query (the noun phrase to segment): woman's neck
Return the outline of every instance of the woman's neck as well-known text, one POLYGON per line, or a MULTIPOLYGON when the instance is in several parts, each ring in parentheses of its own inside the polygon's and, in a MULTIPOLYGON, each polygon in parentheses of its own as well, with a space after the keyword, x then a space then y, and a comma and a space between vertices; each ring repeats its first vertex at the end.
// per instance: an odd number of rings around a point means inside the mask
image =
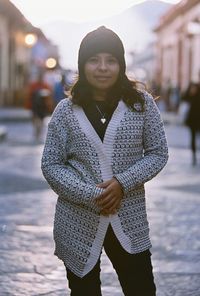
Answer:
POLYGON ((98 101, 105 101, 106 99, 107 92, 104 91, 100 92, 94 91, 93 94, 93 100, 98 101))

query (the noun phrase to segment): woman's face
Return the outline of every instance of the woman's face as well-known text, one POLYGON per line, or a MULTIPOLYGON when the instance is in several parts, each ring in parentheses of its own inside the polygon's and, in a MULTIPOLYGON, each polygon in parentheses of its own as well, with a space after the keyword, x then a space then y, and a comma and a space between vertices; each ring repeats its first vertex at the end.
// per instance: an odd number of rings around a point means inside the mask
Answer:
POLYGON ((85 65, 84 69, 86 78, 89 83, 95 90, 100 91, 108 91, 116 82, 118 78, 120 70, 120 67, 118 61, 112 54, 108 53, 99 53, 89 58, 85 64, 85 65))

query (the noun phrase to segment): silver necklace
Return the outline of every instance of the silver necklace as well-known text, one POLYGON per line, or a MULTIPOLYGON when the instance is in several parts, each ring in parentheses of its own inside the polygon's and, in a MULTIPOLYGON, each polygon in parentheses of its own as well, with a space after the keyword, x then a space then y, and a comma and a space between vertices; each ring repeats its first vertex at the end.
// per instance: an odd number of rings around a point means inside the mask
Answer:
POLYGON ((106 112, 104 113, 102 113, 99 107, 95 104, 96 107, 101 116, 101 119, 100 119, 103 124, 107 121, 106 120, 105 116, 106 112))

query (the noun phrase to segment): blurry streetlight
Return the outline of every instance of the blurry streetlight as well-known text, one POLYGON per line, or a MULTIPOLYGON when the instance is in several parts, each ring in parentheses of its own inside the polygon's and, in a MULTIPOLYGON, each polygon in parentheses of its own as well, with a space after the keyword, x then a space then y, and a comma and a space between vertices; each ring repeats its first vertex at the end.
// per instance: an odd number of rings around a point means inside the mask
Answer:
POLYGON ((34 46, 37 41, 37 36, 36 35, 32 33, 29 33, 25 35, 25 44, 29 47, 30 47, 34 46))
POLYGON ((54 58, 48 58, 45 63, 47 68, 52 69, 56 67, 57 63, 56 59, 54 58))

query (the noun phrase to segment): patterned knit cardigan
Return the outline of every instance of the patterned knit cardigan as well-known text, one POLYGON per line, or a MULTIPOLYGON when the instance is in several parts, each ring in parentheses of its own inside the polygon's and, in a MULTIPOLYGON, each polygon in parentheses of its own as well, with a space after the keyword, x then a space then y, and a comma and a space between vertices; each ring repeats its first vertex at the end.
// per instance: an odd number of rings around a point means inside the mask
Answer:
MULTIPOLYGON (((42 170, 45 178, 58 196, 56 207, 54 225, 55 253, 73 273, 80 277, 86 275, 95 265, 100 255, 104 238, 107 228, 110 222, 118 239, 125 250, 130 253, 136 253, 141 252, 151 247, 145 204, 145 198, 144 183, 153 178, 166 164, 168 157, 168 149, 162 121, 157 107, 153 99, 148 93, 144 93, 145 103, 145 112, 139 112, 130 110, 123 101, 120 101, 107 127, 103 143, 87 118, 82 108, 72 103, 71 99, 64 99, 57 106, 49 123, 47 136, 42 158, 42 170), (93 200, 104 190, 96 185, 114 176, 122 184, 124 195, 118 213, 107 217, 100 215, 100 212, 93 200)), ((140 108, 139 104, 135 104, 135 108, 140 108)))

